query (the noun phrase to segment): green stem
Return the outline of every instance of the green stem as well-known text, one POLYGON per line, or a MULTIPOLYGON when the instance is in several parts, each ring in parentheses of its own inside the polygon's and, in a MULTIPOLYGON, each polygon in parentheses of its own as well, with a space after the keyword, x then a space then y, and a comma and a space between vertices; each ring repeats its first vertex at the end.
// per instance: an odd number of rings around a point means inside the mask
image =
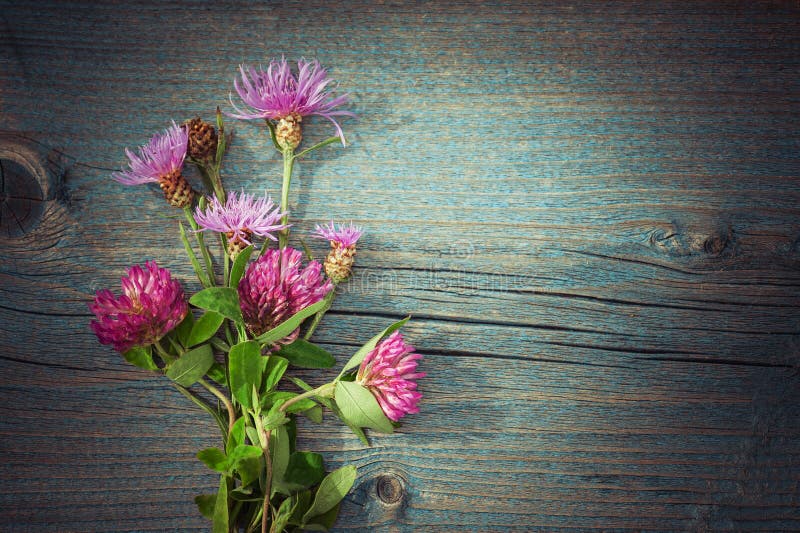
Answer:
POLYGON ((182 223, 179 223, 180 236, 187 254, 194 270, 201 284, 205 288, 211 287, 211 283, 206 274, 203 270, 190 244, 183 226, 182 223))
POLYGON ((236 420, 236 413, 230 400, 218 389, 201 378, 197 382, 220 400, 227 409, 229 419, 228 428, 228 432, 230 433, 236 420))
POLYGON ((340 140, 340 136, 333 136, 311 147, 300 152, 294 156, 295 159, 299 158, 313 151, 333 143, 340 140))
POLYGON ((212 260, 208 248, 205 244, 204 240, 204 236, 202 232, 198 231, 199 227, 194 218, 193 212, 188 205, 184 209, 185 216, 191 228, 195 231, 195 235, 202 255, 205 263, 207 278, 210 284, 209 286, 214 286, 214 274, 212 260))
POLYGON ((285 412, 289 406, 302 400, 313 396, 328 397, 335 387, 335 382, 328 383, 310 391, 305 392, 290 399, 283 403, 279 409, 279 412, 285 412))
POLYGON ((267 526, 269 519, 269 504, 271 495, 272 473, 272 461, 269 448, 269 442, 271 431, 266 431, 260 418, 260 414, 253 412, 252 414, 261 443, 266 463, 266 474, 264 494, 264 499, 262 511, 262 533, 268 532, 267 526))
POLYGON ((324 298, 325 306, 321 310, 316 313, 310 326, 304 335, 304 339, 306 340, 310 339, 311 336, 327 311, 331 308, 335 296, 336 286, 336 284, 328 293, 324 298))
POLYGON ((184 387, 175 382, 171 382, 172 384, 178 391, 213 417, 219 426, 224 442, 226 441, 229 430, 226 432, 224 421, 218 412, 201 399, 197 397, 184 387))
POLYGON ((155 346, 156 350, 163 359, 165 363, 169 364, 173 362, 176 358, 168 353, 164 347, 160 343, 160 341, 157 341, 152 345, 155 346))
MULTIPOLYGON (((293 169, 294 157, 292 148, 288 147, 282 150, 283 158, 283 178, 281 194, 281 204, 280 209, 284 214, 281 221, 282 224, 288 224, 288 199, 293 169)), ((279 237, 279 245, 282 250, 287 245, 289 234, 289 227, 280 232, 279 237)))

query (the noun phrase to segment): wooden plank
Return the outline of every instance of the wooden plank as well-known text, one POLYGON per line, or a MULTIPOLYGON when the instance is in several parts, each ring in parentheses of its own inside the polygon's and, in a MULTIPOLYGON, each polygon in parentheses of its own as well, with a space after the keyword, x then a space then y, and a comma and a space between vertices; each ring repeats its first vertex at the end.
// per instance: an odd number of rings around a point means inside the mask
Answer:
MULTIPOLYGON (((360 474, 336 528, 343 531, 790 530, 800 528, 800 373, 800 193, 799 8, 790 2, 481 3, 244 3, 221 10, 203 2, 73 2, 4 3, 0 18, 0 129, 0 160, 11 147, 36 156, 43 191, 39 221, 19 239, 0 232, 0 474, 0 530, 113 531, 208 530, 192 503, 193 495, 214 490, 216 481, 193 454, 216 443, 215 428, 167 384, 131 367, 91 335, 86 304, 95 290, 115 285, 126 266, 152 258, 171 268, 190 291, 199 288, 183 259, 170 214, 156 189, 123 187, 108 178, 124 162, 123 147, 138 145, 167 124, 224 106, 238 62, 264 61, 277 54, 319 58, 353 97, 358 119, 344 121, 350 147, 317 153, 299 165, 290 203, 298 235, 331 218, 351 218, 366 227, 355 275, 315 337, 341 361, 385 324, 411 313, 408 336, 425 355, 422 410, 395 435, 373 438, 369 449, 332 420, 302 434, 302 447, 324 453, 331 468, 352 461, 360 474)), ((236 133, 224 175, 229 188, 278 193, 277 160, 262 126, 229 120, 236 133)), ((329 126, 312 120, 306 142, 325 137, 329 126)), ((310 243, 319 257, 324 243, 310 243)))

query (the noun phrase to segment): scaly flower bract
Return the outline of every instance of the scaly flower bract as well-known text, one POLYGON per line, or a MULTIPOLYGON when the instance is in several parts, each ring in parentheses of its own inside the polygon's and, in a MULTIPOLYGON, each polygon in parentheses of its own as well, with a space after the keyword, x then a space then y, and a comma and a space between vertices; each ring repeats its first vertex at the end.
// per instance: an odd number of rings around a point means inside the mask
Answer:
POLYGON ((120 352, 124 352, 136 346, 147 346, 156 342, 179 324, 187 314, 188 307, 181 284, 176 280, 172 280, 168 269, 158 267, 155 262, 147 261, 144 269, 137 264, 127 269, 127 277, 120 278, 123 294, 117 297, 107 289, 97 291, 94 301, 88 306, 98 319, 92 321, 90 326, 102 344, 110 344, 120 352))
POLYGON ((402 335, 397 331, 384 339, 371 351, 366 355, 360 366, 356 376, 356 382, 369 389, 388 418, 396 422, 405 415, 419 412, 417 405, 423 395, 416 390, 417 384, 415 380, 424 377, 425 373, 416 372, 417 362, 422 356, 414 352, 414 347, 404 342, 402 335))
MULTIPOLYGON (((321 265, 315 261, 309 262, 307 266, 302 268, 303 253, 289 246, 281 250, 277 249, 266 250, 263 255, 249 265, 238 287, 241 311, 247 328, 253 335, 258 336, 271 329, 306 307, 322 300, 332 288, 332 283, 321 276, 321 265)), ((286 344, 295 340, 300 332, 298 328, 276 344, 286 344)))
POLYGON ((344 145, 345 139, 341 128, 334 116, 355 116, 352 112, 336 109, 348 102, 348 94, 333 97, 327 89, 333 80, 327 77, 327 72, 317 60, 311 61, 300 59, 297 63, 298 71, 296 77, 291 71, 289 64, 284 58, 279 61, 273 59, 267 68, 240 65, 241 78, 234 79, 234 87, 240 98, 250 109, 242 110, 233 103, 232 94, 229 99, 236 112, 228 115, 241 119, 266 119, 277 120, 315 115, 321 116, 332 122, 344 145))
POLYGON ((361 228, 351 222, 349 226, 342 224, 337 227, 332 220, 329 225, 316 225, 313 237, 330 240, 331 249, 326 258, 324 265, 325 272, 332 281, 337 284, 346 280, 351 276, 356 254, 356 243, 363 233, 361 228))

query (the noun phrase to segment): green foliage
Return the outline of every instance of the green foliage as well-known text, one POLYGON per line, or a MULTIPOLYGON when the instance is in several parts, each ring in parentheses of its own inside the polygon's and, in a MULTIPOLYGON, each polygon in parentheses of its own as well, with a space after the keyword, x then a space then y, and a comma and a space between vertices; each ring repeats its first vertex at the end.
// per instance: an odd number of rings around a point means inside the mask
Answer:
POLYGON ((152 355, 152 350, 150 346, 146 347, 134 347, 122 354, 125 360, 138 367, 148 370, 158 370, 158 366, 154 363, 152 355))
POLYGON ((313 522, 313 518, 324 514, 331 510, 344 498, 351 488, 356 478, 357 470, 355 466, 351 465, 347 465, 336 470, 327 475, 320 484, 315 495, 312 505, 304 515, 302 520, 304 524, 309 524, 313 522))
POLYGON ((187 387, 191 386, 204 376, 214 363, 213 353, 209 345, 203 345, 184 354, 170 365, 167 370, 166 375, 174 381, 182 386, 187 387))
POLYGON ((324 478, 325 474, 322 455, 311 452, 295 452, 290 455, 284 478, 279 489, 283 493, 288 494, 312 487, 317 484, 324 478))
POLYGON ((243 320, 239 303, 238 293, 235 289, 228 287, 211 287, 202 290, 194 295, 189 299, 189 303, 197 307, 211 311, 214 311, 232 320, 238 324, 243 324, 243 320))
POLYGON ((326 303, 324 299, 307 307, 296 313, 274 328, 257 337, 256 340, 263 345, 271 345, 290 334, 307 318, 315 314, 320 310, 325 307, 326 303))
POLYGON ((229 368, 232 393, 238 402, 245 407, 253 408, 252 395, 253 387, 260 388, 263 374, 266 364, 266 358, 262 357, 258 343, 251 341, 245 341, 232 347, 229 353, 229 368))
POLYGON ((194 500, 198 507, 198 509, 203 516, 209 519, 213 519, 214 511, 215 504, 217 496, 216 494, 204 494, 196 496, 194 500))
POLYGON ((230 275, 229 286, 233 288, 237 287, 244 273, 248 261, 252 254, 254 249, 252 245, 248 246, 239 253, 234 261, 230 271, 230 275))
POLYGON ((358 427, 367 427, 383 433, 393 433, 393 426, 382 410, 376 399, 369 390, 357 383, 340 381, 336 385, 335 396, 334 398, 344 420, 358 427))
POLYGON ((290 344, 282 346, 276 354, 288 360, 289 363, 300 368, 310 368, 314 369, 331 368, 335 363, 335 359, 329 352, 318 346, 304 339, 298 339, 290 344))
POLYGON ((214 311, 208 311, 198 319, 192 326, 190 332, 182 344, 188 347, 192 347, 197 345, 206 341, 216 334, 225 319, 221 314, 214 311))

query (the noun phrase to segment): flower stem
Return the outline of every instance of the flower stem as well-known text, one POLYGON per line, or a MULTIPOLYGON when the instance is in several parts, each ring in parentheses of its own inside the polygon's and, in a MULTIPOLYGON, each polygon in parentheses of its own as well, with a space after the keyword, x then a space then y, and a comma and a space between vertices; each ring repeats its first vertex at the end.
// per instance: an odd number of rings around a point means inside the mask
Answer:
POLYGON ((271 432, 264 429, 259 413, 253 412, 253 419, 261 442, 266 464, 266 474, 264 494, 264 499, 262 513, 262 533, 267 533, 267 526, 269 519, 269 504, 271 496, 272 472, 272 461, 269 448, 269 443, 271 432))
POLYGON ((205 244, 204 240, 204 236, 202 232, 197 231, 199 227, 194 218, 193 212, 189 206, 185 206, 184 211, 187 221, 194 232, 202 255, 205 263, 207 281, 208 280, 211 287, 215 284, 213 266, 210 254, 208 248, 205 244))
POLYGON ((331 308, 333 301, 335 297, 336 285, 335 285, 328 293, 324 298, 325 306, 319 311, 315 315, 311 324, 305 334, 303 339, 309 340, 316 328, 327 311, 331 308))
POLYGON ((220 400, 226 408, 228 412, 229 421, 228 426, 228 432, 230 433, 236 420, 236 413, 230 400, 218 389, 201 378, 197 382, 220 400))
MULTIPOLYGON (((293 169, 294 157, 292 148, 288 147, 282 150, 283 160, 283 178, 281 196, 281 204, 280 209, 284 214, 281 221, 282 224, 288 224, 288 200, 289 192, 293 169)), ((282 250, 288 244, 289 231, 289 227, 280 232, 279 237, 279 245, 282 250)))
POLYGON ((288 407, 306 398, 314 396, 329 397, 331 392, 335 387, 335 383, 328 383, 310 391, 305 392, 289 399, 281 405, 278 412, 285 412, 288 407))
POLYGON ((194 270, 201 284, 205 288, 211 287, 211 283, 206 274, 203 270, 188 240, 183 224, 179 223, 180 236, 186 252, 194 270))

